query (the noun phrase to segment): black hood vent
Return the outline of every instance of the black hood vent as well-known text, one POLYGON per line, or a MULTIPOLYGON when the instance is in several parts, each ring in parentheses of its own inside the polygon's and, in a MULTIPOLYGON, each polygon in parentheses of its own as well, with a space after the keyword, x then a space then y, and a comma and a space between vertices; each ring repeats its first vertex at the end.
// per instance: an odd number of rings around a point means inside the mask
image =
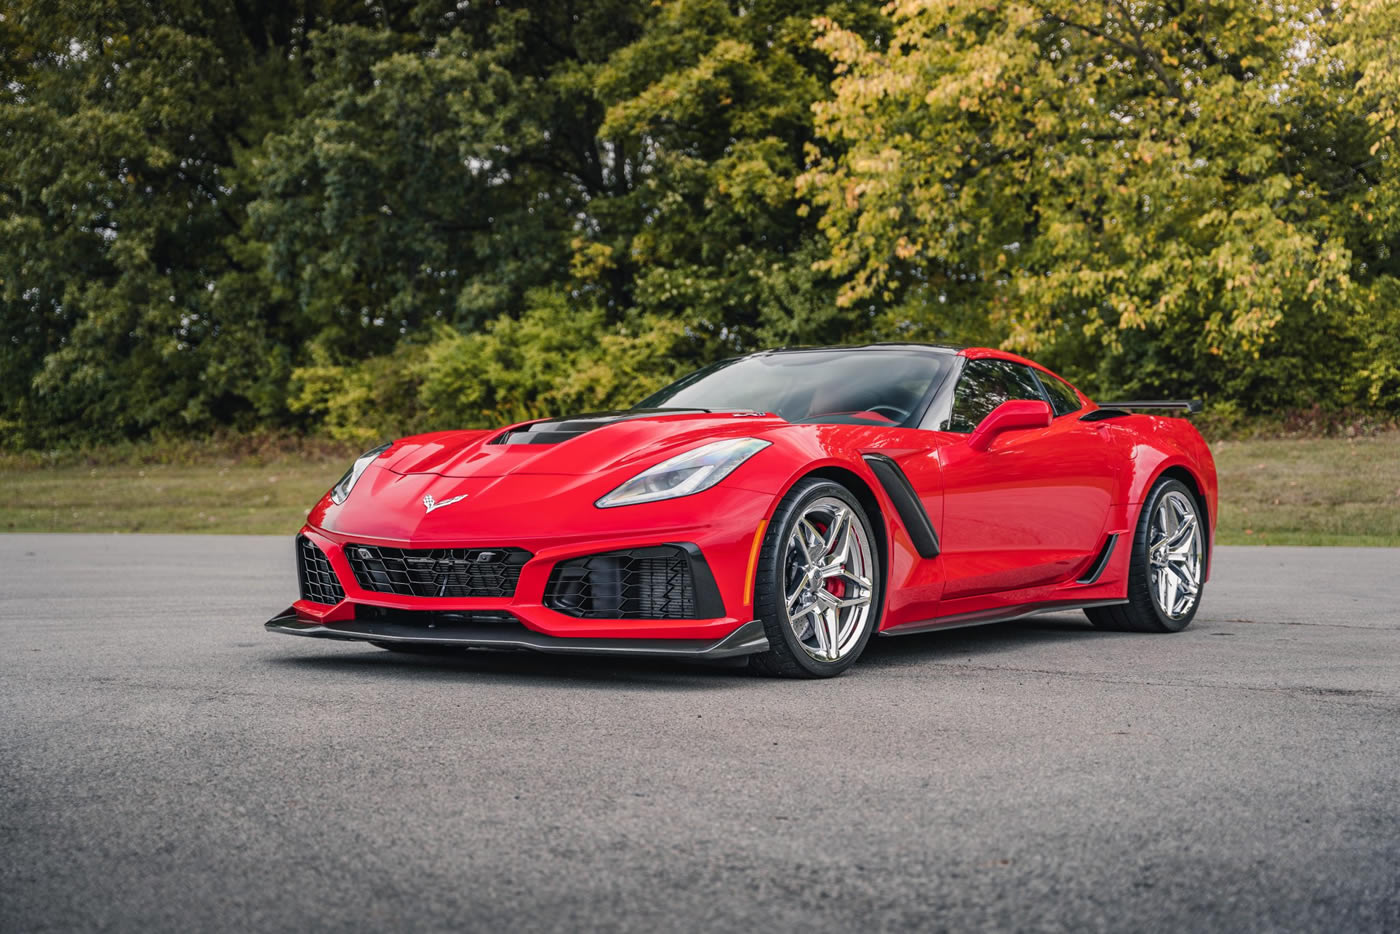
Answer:
POLYGON ((636 409, 586 414, 565 418, 546 420, 525 425, 505 432, 491 440, 491 444, 556 444, 570 439, 589 431, 621 421, 643 418, 690 413, 707 413, 708 409, 672 408, 636 409))

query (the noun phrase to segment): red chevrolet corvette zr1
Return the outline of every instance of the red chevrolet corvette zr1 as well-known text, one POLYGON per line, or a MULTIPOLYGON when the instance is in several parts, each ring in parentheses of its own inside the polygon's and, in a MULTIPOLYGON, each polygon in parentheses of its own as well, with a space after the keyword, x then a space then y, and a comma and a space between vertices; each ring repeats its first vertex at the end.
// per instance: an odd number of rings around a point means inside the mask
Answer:
POLYGON ((915 344, 768 351, 720 362, 681 379, 628 410, 529 422, 495 430, 449 431, 404 438, 365 453, 313 509, 294 546, 302 598, 265 625, 274 632, 371 642, 384 648, 413 651, 479 647, 714 658, 748 656, 752 668, 771 674, 819 678, 841 673, 859 657, 870 639, 1014 618, 1041 611, 1082 607, 1096 627, 1143 632, 1179 632, 1194 618, 1208 577, 1217 506, 1216 472, 1207 444, 1188 422, 1132 410, 1194 407, 1194 403, 1152 402, 1096 404, 1047 369, 1006 352, 915 344))

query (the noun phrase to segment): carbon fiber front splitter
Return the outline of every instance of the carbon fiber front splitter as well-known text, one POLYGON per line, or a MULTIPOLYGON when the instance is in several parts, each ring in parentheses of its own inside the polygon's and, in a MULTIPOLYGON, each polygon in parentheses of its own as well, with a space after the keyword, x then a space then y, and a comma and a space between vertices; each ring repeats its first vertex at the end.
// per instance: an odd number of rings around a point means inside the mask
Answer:
POLYGON ((563 638, 545 635, 516 624, 466 623, 428 629, 420 623, 406 623, 389 620, 350 620, 322 623, 306 621, 290 609, 265 622, 265 628, 271 632, 340 640, 432 645, 468 648, 514 649, 563 654, 620 655, 718 659, 752 654, 768 649, 768 641, 761 621, 755 620, 742 625, 729 635, 719 640, 563 638))

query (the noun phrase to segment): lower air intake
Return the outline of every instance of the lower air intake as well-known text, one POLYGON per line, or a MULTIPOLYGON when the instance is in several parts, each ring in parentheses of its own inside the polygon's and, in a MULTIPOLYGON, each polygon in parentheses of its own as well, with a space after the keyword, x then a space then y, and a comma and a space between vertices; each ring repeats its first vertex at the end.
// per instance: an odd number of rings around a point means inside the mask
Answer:
POLYGON ((344 599, 345 595, 325 553, 303 534, 296 539, 296 559, 301 598, 310 602, 333 605, 344 599))
POLYGON ((555 566, 546 588, 544 604, 550 608, 574 617, 620 619, 697 619, 697 585, 690 555, 680 546, 665 545, 588 556, 562 562, 555 566))

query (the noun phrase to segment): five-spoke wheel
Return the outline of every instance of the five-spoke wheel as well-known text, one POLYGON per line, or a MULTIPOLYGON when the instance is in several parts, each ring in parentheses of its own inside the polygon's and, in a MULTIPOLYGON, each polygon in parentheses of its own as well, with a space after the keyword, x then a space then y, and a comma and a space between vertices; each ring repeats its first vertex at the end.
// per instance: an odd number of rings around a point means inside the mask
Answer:
POLYGON ((1142 510, 1132 542, 1126 603, 1086 610, 1086 614, 1097 628, 1141 632, 1175 632, 1187 628, 1199 607, 1205 579, 1208 520, 1192 490, 1175 478, 1163 478, 1152 487, 1142 510))
POLYGON ((768 526, 759 560, 755 592, 755 612, 764 622, 770 649, 752 658, 754 667, 767 673, 787 676, 822 677, 840 673, 857 658, 877 626, 880 609, 880 571, 872 526, 862 506, 844 486, 815 478, 799 482, 779 506, 768 526))
POLYGON ((1149 562, 1151 591, 1157 607, 1163 614, 1174 620, 1183 618, 1195 608, 1203 579, 1203 538, 1195 504, 1190 496, 1174 489, 1166 491, 1160 498, 1152 518, 1149 539, 1149 562))
POLYGON ((869 535, 849 505, 834 496, 825 496, 807 505, 788 537, 785 560, 785 617, 800 647, 816 660, 830 662, 844 658, 861 639, 870 615, 873 592, 872 579, 876 573, 869 535))

